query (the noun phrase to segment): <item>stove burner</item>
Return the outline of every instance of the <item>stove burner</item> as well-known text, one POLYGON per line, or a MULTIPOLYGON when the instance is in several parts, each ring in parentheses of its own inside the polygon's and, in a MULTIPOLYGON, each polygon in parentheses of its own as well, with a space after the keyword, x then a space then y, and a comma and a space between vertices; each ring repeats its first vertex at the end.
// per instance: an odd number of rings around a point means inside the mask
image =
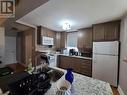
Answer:
POLYGON ((9 88, 12 94, 13 95, 44 95, 44 94, 51 86, 50 82, 50 78, 48 74, 43 72, 40 72, 42 73, 30 75, 16 82, 9 84, 9 88))

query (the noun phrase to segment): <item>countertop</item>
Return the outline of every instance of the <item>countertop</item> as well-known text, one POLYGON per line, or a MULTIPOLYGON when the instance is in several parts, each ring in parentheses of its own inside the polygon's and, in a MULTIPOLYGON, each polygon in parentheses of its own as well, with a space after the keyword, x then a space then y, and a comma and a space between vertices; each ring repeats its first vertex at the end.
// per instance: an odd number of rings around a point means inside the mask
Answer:
MULTIPOLYGON (((109 84, 110 83, 108 83, 95 79, 85 76, 75 73, 74 74, 74 80, 72 88, 73 86, 73 94, 71 95, 113 95, 111 88, 109 84)), ((25 71, 24 73, 16 73, 16 75, 14 75, 6 76, 2 78, 3 80, 0 79, 0 83, 1 83, 0 87, 1 87, 6 91, 8 90, 3 88, 5 87, 3 86, 5 86, 10 83, 10 82, 15 81, 22 78, 23 76, 27 76, 28 75, 25 71)), ((52 86, 51 87, 45 94, 46 95, 56 95, 57 88, 56 87, 56 83, 58 82, 52 82, 52 86)), ((55 69, 65 72, 65 70, 55 67, 52 69, 55 69)))
MULTIPOLYGON (((112 89, 111 88, 109 84, 109 83, 104 82, 99 80, 88 77, 75 73, 74 74, 74 80, 72 88, 73 86, 73 94, 71 95, 113 95, 112 89)), ((56 95, 57 87, 56 89, 56 84, 57 82, 53 83, 52 84, 52 85, 50 89, 49 89, 47 93, 44 94, 46 95, 56 95)), ((65 71, 65 70, 57 68, 54 68, 60 70, 65 71)))
POLYGON ((74 56, 72 56, 64 54, 56 54, 59 55, 64 56, 77 58, 86 59, 92 60, 92 58, 91 57, 87 57, 77 56, 72 55, 74 56))
POLYGON ((54 51, 39 51, 38 49, 38 52, 45 52, 50 53, 55 55, 59 55, 63 56, 72 57, 84 59, 87 59, 92 60, 92 57, 88 57, 78 56, 73 56, 75 55, 71 56, 67 54, 63 54, 57 53, 54 51))

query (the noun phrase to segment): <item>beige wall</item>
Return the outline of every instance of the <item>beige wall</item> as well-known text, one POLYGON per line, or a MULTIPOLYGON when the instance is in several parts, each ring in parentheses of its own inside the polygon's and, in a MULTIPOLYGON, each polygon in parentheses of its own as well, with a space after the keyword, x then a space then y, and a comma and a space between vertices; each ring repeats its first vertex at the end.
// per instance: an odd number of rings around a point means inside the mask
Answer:
POLYGON ((127 16, 123 18, 121 24, 121 33, 120 38, 121 44, 121 48, 120 63, 120 67, 119 80, 119 84, 121 88, 125 94, 126 95, 127 95, 127 63, 124 62, 123 59, 127 59, 127 16))

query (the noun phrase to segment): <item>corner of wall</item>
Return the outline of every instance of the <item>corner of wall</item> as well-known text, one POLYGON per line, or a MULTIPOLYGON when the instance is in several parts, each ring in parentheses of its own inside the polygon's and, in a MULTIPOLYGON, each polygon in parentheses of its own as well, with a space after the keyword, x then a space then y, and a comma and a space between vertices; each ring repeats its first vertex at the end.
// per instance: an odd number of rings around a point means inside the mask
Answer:
POLYGON ((127 95, 127 83, 126 85, 127 81, 127 75, 126 77, 125 72, 127 72, 127 64, 124 63, 123 60, 126 59, 127 55, 127 48, 126 50, 127 46, 127 43, 126 45, 127 41, 127 31, 126 33, 127 29, 127 16, 124 16, 122 19, 121 25, 121 29, 120 33, 121 31, 120 36, 121 47, 120 52, 120 62, 119 77, 119 83, 118 90, 120 94, 121 95, 127 95))

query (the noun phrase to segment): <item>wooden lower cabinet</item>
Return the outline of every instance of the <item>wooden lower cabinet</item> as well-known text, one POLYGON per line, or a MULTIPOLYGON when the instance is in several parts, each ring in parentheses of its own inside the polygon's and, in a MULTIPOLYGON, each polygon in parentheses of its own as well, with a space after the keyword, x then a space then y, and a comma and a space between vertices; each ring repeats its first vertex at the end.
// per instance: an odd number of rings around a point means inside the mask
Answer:
POLYGON ((85 75, 91 77, 92 75, 92 60, 88 59, 79 58, 66 56, 59 55, 58 58, 58 67, 65 69, 70 68, 72 68, 74 72, 85 75))

